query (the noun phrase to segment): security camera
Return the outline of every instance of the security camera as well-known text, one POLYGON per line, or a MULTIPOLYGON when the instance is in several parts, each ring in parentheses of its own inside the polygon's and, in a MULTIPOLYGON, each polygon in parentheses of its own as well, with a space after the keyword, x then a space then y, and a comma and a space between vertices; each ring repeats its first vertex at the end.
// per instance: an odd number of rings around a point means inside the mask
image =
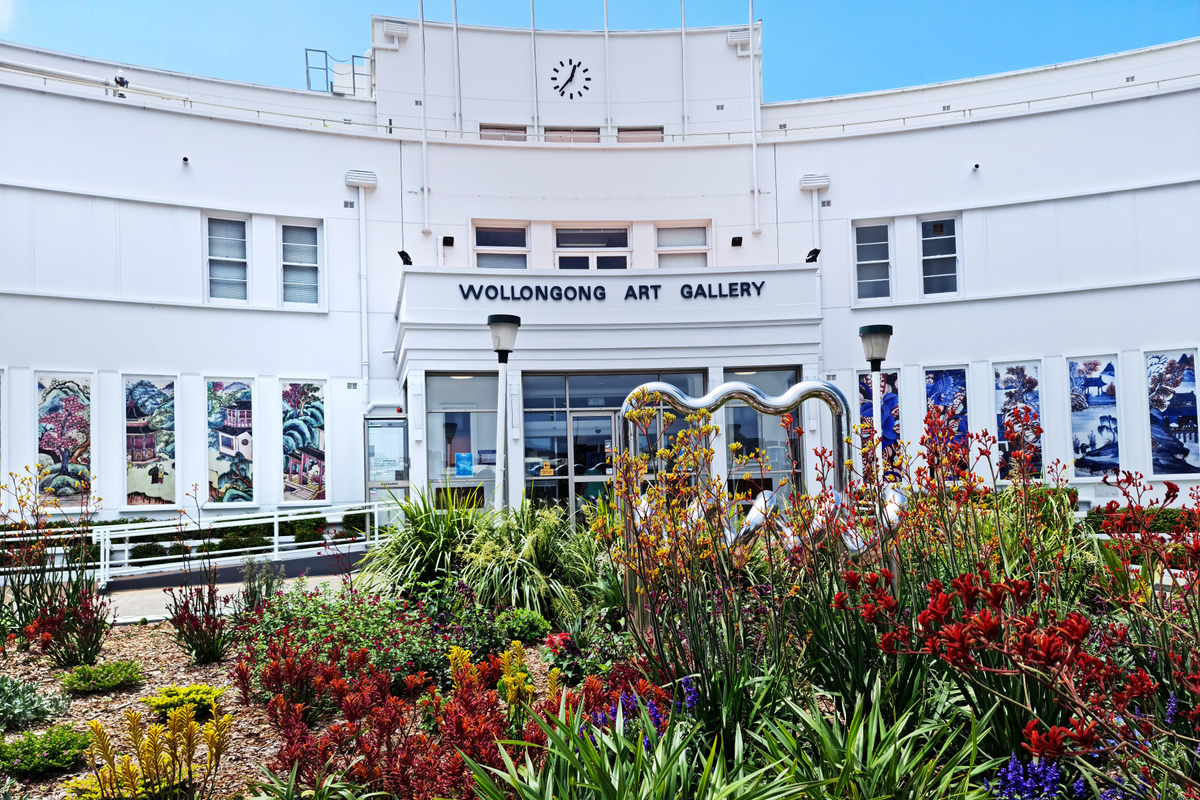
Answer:
POLYGON ((186 165, 189 163, 189 158, 185 155, 182 159, 183 164, 186 165))
POLYGON ((980 166, 979 164, 975 164, 974 167, 975 170, 977 170, 981 167, 980 166))
POLYGON ((401 259, 403 265, 407 266, 412 264, 412 260, 408 253, 403 250, 399 250, 398 254, 401 259))

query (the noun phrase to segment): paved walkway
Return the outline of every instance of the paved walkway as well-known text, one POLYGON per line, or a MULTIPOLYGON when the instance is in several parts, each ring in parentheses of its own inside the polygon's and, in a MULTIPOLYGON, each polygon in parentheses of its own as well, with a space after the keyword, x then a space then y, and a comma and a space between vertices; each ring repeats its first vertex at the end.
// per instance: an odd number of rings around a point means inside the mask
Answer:
MULTIPOLYGON (((114 607, 117 624, 126 624, 137 623, 144 619, 151 622, 165 620, 168 596, 161 587, 115 591, 107 594, 114 607)), ((340 574, 308 577, 307 582, 311 588, 327 585, 336 585, 341 578, 340 574)), ((234 594, 242 588, 241 582, 217 583, 218 594, 223 597, 234 594)), ((299 578, 284 580, 285 587, 291 587, 299 578)))

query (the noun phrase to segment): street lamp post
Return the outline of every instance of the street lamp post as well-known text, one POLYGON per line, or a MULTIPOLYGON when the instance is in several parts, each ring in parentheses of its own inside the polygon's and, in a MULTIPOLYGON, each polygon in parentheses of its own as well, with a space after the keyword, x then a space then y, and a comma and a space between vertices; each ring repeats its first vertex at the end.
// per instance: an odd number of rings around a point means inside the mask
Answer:
POLYGON ((493 348, 498 357, 498 390, 496 452, 496 480, 495 503, 498 510, 508 506, 508 497, 505 473, 507 457, 507 366, 509 353, 514 349, 517 332, 521 322, 519 316, 504 314, 488 315, 487 321, 490 331, 493 348))
POLYGON ((865 356, 870 365, 871 373, 872 422, 873 428, 875 465, 878 480, 882 483, 885 477, 883 470, 882 418, 881 407, 882 394, 880 384, 882 363, 886 356, 891 336, 893 332, 892 325, 862 325, 859 332, 865 356))

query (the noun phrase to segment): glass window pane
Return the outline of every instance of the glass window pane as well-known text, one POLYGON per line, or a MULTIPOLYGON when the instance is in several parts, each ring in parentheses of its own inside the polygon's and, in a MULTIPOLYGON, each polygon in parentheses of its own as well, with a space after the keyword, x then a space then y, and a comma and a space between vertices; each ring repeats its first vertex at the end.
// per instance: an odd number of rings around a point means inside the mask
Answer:
POLYGON ((568 473, 567 423, 565 411, 524 412, 524 436, 525 448, 524 461, 526 478, 545 478, 566 477, 568 473))
POLYGON ((886 298, 890 295, 889 282, 886 280, 860 280, 858 284, 858 297, 861 299, 867 299, 886 298))
POLYGON ((626 258, 624 255, 616 256, 597 255, 597 269, 626 269, 626 258))
POLYGON ((285 225, 282 229, 283 251, 283 261, 288 263, 305 264, 317 264, 317 231, 315 227, 285 225))
POLYGON ((708 260, 707 253, 703 252, 697 253, 660 253, 658 256, 658 264, 660 268, 705 268, 708 264, 708 260))
POLYGON ((210 281, 210 289, 209 294, 211 298, 222 299, 232 299, 243 300, 247 299, 247 289, 245 281, 235 281, 214 279, 210 281))
POLYGON ((403 481, 408 480, 407 431, 407 420, 369 420, 367 424, 368 472, 368 482, 383 483, 403 481))
POLYGON ((931 220, 922 222, 922 237, 927 238, 938 236, 951 236, 955 235, 955 219, 945 219, 943 220, 931 220))
POLYGON ((229 280, 245 282, 247 273, 246 272, 247 268, 245 263, 240 263, 217 261, 209 261, 209 272, 210 278, 214 279, 229 280))
POLYGON ((531 480, 526 482, 525 495, 530 502, 536 505, 553 505, 565 507, 569 507, 570 500, 568 480, 531 480))
POLYGON ((575 476, 603 476, 611 474, 612 467, 610 461, 613 449, 612 415, 607 414, 596 416, 577 416, 572 419, 573 457, 573 472, 575 476))
POLYGON ((523 406, 528 409, 561 409, 566 408, 566 376, 522 375, 523 406))
POLYGON ((559 269, 581 269, 585 270, 589 269, 590 256, 559 256, 559 269))
POLYGON ((886 243, 888 240, 888 225, 876 225, 874 226, 863 226, 855 228, 856 234, 856 240, 858 244, 873 243, 886 243))
POLYGON ((573 375, 568 378, 570 408, 595 408, 600 407, 619 408, 629 394, 639 385, 657 380, 657 374, 611 374, 607 375, 573 375))
POLYGON ((663 128, 649 128, 633 129, 627 128, 625 129, 618 129, 618 143, 624 143, 647 142, 659 142, 663 141, 663 128))
POLYGON ((922 250, 923 256, 929 256, 950 255, 956 253, 956 239, 952 237, 947 238, 929 239, 922 241, 922 250))
POLYGON ((426 379, 427 409, 433 411, 459 409, 463 410, 476 409, 496 411, 498 388, 498 379, 497 375, 469 376, 429 375, 426 379))
POLYGON ((212 218, 208 219, 209 236, 227 239, 238 239, 245 241, 246 237, 245 232, 245 220, 231 220, 212 218))
POLYGON ((658 247, 701 247, 706 246, 706 227, 701 226, 697 227, 661 227, 657 229, 657 235, 658 247))
POLYGON ((491 497, 495 479, 496 445, 496 412, 427 413, 428 449, 428 473, 431 483, 444 485, 448 484, 482 488, 487 499, 491 497))
POLYGON ((522 127, 510 126, 480 125, 480 139, 486 141, 526 141, 526 129, 522 127))
POLYGON ((957 291, 957 285, 956 276, 950 274, 949 276, 933 277, 926 277, 924 280, 924 294, 952 293, 957 291))
POLYGON ((927 259, 923 260, 923 275, 927 277, 953 275, 956 271, 956 257, 945 258, 927 259))
POLYGON ((527 269, 527 254, 523 253, 476 253, 476 259, 477 267, 487 269, 527 269))
POLYGON ((571 229, 561 228, 556 230, 556 246, 560 248, 573 247, 600 248, 628 248, 628 229, 571 229))
POLYGON ((884 243, 880 244, 857 245, 857 261, 861 262, 874 261, 888 261, 888 245, 884 243))
POLYGON ((724 375, 726 381, 741 381, 751 384, 769 396, 778 396, 796 383, 798 370, 792 369, 781 369, 783 370, 726 371, 724 375))
POLYGON ((876 264, 860 264, 857 268, 857 273, 859 281, 870 280, 887 280, 889 276, 889 266, 886 262, 876 264))
POLYGON ((476 227, 476 245, 482 247, 511 247, 522 248, 526 247, 526 228, 521 228, 476 227))
POLYGON ((694 397, 701 397, 704 393, 704 387, 705 377, 703 373, 678 373, 676 374, 662 374, 661 380, 678 388, 686 395, 694 397))

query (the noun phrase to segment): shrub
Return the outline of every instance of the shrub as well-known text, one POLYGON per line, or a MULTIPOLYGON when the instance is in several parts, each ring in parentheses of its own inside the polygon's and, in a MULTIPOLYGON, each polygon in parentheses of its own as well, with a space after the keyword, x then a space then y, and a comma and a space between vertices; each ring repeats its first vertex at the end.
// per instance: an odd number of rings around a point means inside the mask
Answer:
POLYGON ((81 665, 62 676, 61 680, 65 691, 79 694, 102 693, 129 687, 139 683, 144 679, 141 667, 137 661, 108 661, 93 666, 81 665))
POLYGON ((18 730, 27 727, 32 723, 64 714, 70 703, 64 695, 52 696, 42 695, 37 692, 37 684, 32 682, 24 682, 6 675, 0 675, 0 728, 6 731, 18 730))
POLYGON ((235 597, 235 616, 241 616, 260 610, 262 606, 282 589, 285 578, 285 571, 282 566, 274 567, 270 562, 252 557, 248 557, 242 561, 242 588, 235 597))
POLYGON ((512 608, 504 611, 497 618, 497 622, 510 640, 515 639, 527 643, 541 640, 550 630, 550 624, 537 612, 522 608, 512 608))
POLYGON ((168 555, 168 549, 162 544, 150 541, 134 545, 130 551, 131 560, 151 559, 165 557, 168 555))
POLYGON ((212 713, 225 689, 218 689, 206 684, 192 684, 187 686, 170 685, 162 688, 157 694, 143 700, 153 710, 161 715, 166 715, 173 710, 192 704, 202 714, 212 713))
POLYGON ((280 534, 285 535, 292 535, 297 544, 304 543, 323 542, 327 531, 328 523, 324 518, 312 518, 290 521, 284 521, 280 523, 280 534))
POLYGON ((77 731, 66 725, 52 727, 42 734, 28 733, 0 745, 0 770, 7 774, 22 777, 36 777, 51 773, 72 770, 79 762, 83 753, 88 746, 91 738, 88 733, 77 731))
MULTIPOLYGON (((436 580, 454 573, 459 564, 460 551, 472 541, 478 531, 490 527, 495 516, 495 511, 474 507, 471 496, 460 496, 453 493, 436 497, 418 492, 415 496, 397 501, 397 510, 404 519, 385 533, 379 546, 369 551, 359 563, 363 575, 397 587, 408 587, 420 582, 436 580)), ((349 521, 350 517, 343 518, 344 529, 365 532, 365 514, 362 520, 349 521)))
POLYGON ((45 608, 40 616, 24 629, 27 642, 38 645, 42 652, 48 654, 55 665, 64 669, 83 664, 90 665, 95 664, 106 636, 111 626, 111 603, 106 599, 102 599, 88 589, 82 589, 77 597, 61 601, 59 605, 45 608))
POLYGON ((216 582, 217 570, 211 562, 204 562, 197 575, 203 582, 202 586, 195 587, 190 584, 194 573, 188 571, 184 587, 166 589, 169 599, 167 609, 169 621, 173 629, 176 642, 185 649, 197 664, 216 663, 224 657, 229 647, 229 640, 225 629, 226 621, 222 614, 223 606, 229 602, 230 597, 220 597, 217 592, 216 582))
POLYGON ((77 799, 101 797, 105 800, 138 800, 143 797, 158 800, 207 800, 215 795, 217 774, 223 756, 228 750, 233 717, 229 713, 202 726, 196 722, 196 706, 189 704, 168 711, 166 730, 155 733, 156 726, 146 727, 140 714, 132 710, 126 712, 125 721, 128 748, 134 756, 123 755, 101 723, 95 720, 89 723, 94 741, 86 751, 93 775, 88 779, 72 781, 68 788, 77 799), (202 740, 208 749, 201 758, 198 750, 202 740))

